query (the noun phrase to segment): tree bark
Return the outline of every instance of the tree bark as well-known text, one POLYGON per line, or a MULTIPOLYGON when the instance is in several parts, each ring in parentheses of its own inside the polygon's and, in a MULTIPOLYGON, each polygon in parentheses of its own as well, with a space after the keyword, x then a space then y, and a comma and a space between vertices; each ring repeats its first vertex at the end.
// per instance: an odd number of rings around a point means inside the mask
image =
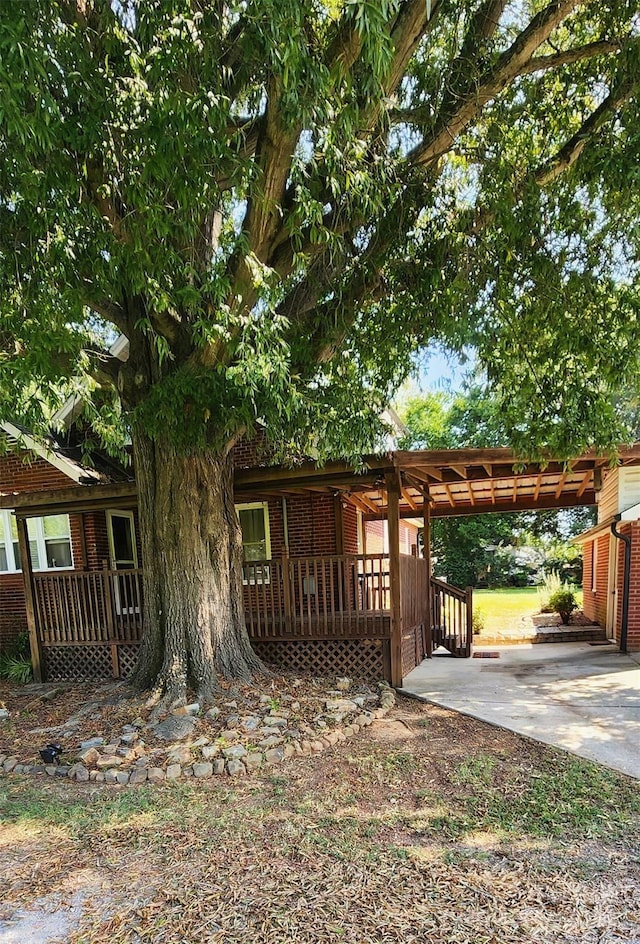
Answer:
POLYGON ((210 700, 216 691, 218 676, 247 680, 263 667, 251 647, 244 623, 241 533, 233 499, 233 463, 231 454, 178 455, 168 444, 150 439, 142 430, 134 429, 133 438, 144 574, 144 632, 133 682, 142 689, 152 689, 169 703, 184 701, 188 687, 193 687, 201 703, 210 700))

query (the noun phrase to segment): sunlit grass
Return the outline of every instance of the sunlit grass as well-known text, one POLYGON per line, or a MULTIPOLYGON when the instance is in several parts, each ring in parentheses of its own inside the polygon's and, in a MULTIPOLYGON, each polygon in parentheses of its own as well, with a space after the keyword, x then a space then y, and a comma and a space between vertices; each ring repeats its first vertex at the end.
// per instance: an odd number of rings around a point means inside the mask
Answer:
MULTIPOLYGON (((540 612, 540 596, 537 587, 524 587, 526 588, 482 589, 475 589, 473 595, 474 610, 478 610, 482 612, 484 619, 484 628, 483 632, 487 635, 494 631, 512 627, 519 622, 540 612)), ((579 608, 582 604, 582 591, 577 591, 576 597, 579 608)))

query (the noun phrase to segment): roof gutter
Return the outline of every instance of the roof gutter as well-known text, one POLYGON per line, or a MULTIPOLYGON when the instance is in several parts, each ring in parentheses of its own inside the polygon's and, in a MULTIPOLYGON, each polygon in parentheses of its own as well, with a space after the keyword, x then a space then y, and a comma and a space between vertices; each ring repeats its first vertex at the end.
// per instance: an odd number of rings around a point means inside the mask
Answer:
POLYGON ((617 526, 621 519, 621 514, 615 516, 610 528, 612 535, 618 539, 624 542, 624 567, 623 590, 621 631, 620 642, 620 651, 627 654, 629 599, 631 556, 631 537, 618 531, 617 526))

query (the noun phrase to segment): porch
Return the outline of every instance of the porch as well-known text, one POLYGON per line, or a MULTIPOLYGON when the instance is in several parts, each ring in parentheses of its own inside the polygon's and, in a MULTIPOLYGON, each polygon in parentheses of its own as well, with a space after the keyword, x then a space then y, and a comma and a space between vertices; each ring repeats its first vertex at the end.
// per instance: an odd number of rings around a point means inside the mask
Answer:
MULTIPOLYGON (((456 657, 471 655, 471 595, 430 577, 430 521, 435 517, 592 504, 601 485, 604 458, 589 453, 567 464, 551 459, 541 463, 523 463, 508 449, 400 452, 366 457, 359 472, 337 461, 319 469, 312 461, 290 469, 254 465, 235 469, 235 501, 246 508, 269 507, 275 540, 262 559, 246 561, 244 599, 248 633, 255 648, 265 659, 300 671, 385 677, 396 686, 437 645, 443 645, 456 657), (423 555, 402 553, 401 524, 408 521, 423 531, 423 555), (326 519, 320 524, 311 517, 289 522, 289 509, 321 498, 326 519), (367 543, 367 526, 385 522, 383 553, 367 543), (325 536, 315 545, 315 526, 325 536), (336 553, 323 552, 328 543, 336 553)), ((132 565, 92 570, 84 553, 79 570, 33 574, 26 523, 27 518, 61 513, 82 515, 100 510, 119 515, 137 505, 136 483, 126 482, 0 496, 0 508, 11 509, 17 520, 20 557, 24 567, 26 609, 35 675, 53 678, 72 671, 75 677, 126 676, 132 670, 142 631, 142 570, 132 565)), ((640 462, 640 450, 623 453, 622 462, 640 462)))
MULTIPOLYGON (((332 555, 291 558, 286 554, 270 559, 244 563, 244 600, 246 625, 253 646, 265 660, 300 671, 358 675, 399 680, 432 651, 432 625, 437 643, 447 644, 455 655, 464 655, 471 642, 471 620, 469 602, 464 592, 432 580, 429 594, 428 560, 414 556, 385 554, 332 555)), ((106 565, 100 571, 30 574, 30 594, 33 622, 32 640, 42 675, 48 679, 127 677, 134 667, 143 628, 143 569, 113 570, 106 565)))

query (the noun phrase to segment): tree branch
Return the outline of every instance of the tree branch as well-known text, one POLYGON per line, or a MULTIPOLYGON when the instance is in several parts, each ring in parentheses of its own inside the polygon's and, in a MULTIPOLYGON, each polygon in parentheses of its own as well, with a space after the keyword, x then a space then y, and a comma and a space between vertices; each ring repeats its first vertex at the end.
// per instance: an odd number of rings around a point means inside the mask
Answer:
POLYGON ((125 308, 116 302, 96 295, 94 292, 94 287, 89 279, 84 279, 82 285, 82 303, 87 307, 94 311, 117 328, 123 334, 129 338, 132 328, 125 308))
POLYGON ((602 40, 547 56, 535 57, 529 60, 520 71, 518 75, 525 75, 540 71, 557 68, 582 60, 599 56, 618 53, 622 47, 622 42, 617 40, 602 40))
POLYGON ((610 93, 599 106, 583 123, 579 131, 571 137, 552 159, 540 167, 535 174, 535 182, 542 187, 546 186, 572 167, 579 158, 588 142, 609 120, 612 116, 631 96, 638 83, 629 80, 624 82, 610 93))
POLYGON ((447 97, 443 103, 433 134, 410 152, 409 161, 423 166, 431 164, 448 152, 459 135, 480 112, 485 105, 499 94, 520 72, 530 60, 533 54, 578 5, 579 0, 554 0, 546 8, 534 17, 509 48, 498 59, 495 65, 484 77, 477 81, 471 71, 468 76, 467 86, 464 91, 455 91, 447 97))

